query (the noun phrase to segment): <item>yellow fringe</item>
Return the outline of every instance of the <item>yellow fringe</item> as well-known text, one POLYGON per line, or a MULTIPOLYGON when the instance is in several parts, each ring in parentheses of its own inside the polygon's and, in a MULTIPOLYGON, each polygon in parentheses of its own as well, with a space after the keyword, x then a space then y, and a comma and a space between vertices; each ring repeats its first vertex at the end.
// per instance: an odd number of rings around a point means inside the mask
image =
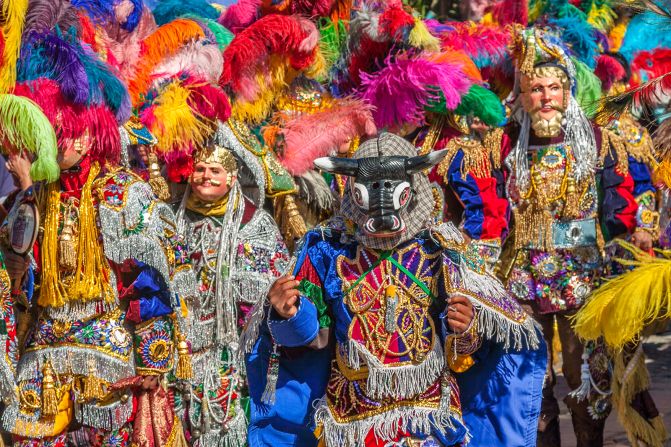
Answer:
POLYGON ((88 178, 82 190, 79 209, 79 235, 77 249, 77 261, 75 273, 67 285, 63 282, 59 263, 58 244, 58 234, 60 211, 60 185, 58 181, 48 185, 47 209, 44 234, 42 255, 43 281, 38 303, 42 307, 62 307, 66 302, 77 301, 85 302, 102 299, 107 302, 113 302, 114 294, 109 281, 110 277, 109 266, 105 258, 99 237, 92 195, 92 185, 100 170, 99 164, 93 163, 88 178))
POLYGON ((28 0, 6 0, 2 2, 2 17, 4 23, 2 27, 2 34, 4 38, 4 51, 2 55, 2 61, 0 64, 0 93, 5 93, 12 89, 16 81, 16 66, 20 50, 21 38, 23 31, 25 18, 28 7, 28 0))
POLYGON ((618 260, 622 263, 635 268, 607 282, 592 293, 591 297, 574 317, 574 328, 580 337, 587 340, 595 340, 601 336, 612 350, 619 351, 628 343, 637 341, 644 327, 660 319, 671 318, 671 258, 671 251, 658 251, 663 257, 651 256, 631 244, 620 240, 615 241, 634 255, 634 261, 618 260))
POLYGON ((642 417, 630 404, 636 395, 649 388, 649 377, 645 362, 645 355, 635 354, 626 366, 624 362, 624 352, 619 352, 614 359, 614 376, 612 384, 612 399, 620 422, 625 429, 631 445, 639 445, 639 441, 643 441, 648 447, 663 447, 667 436, 667 432, 660 414, 650 421, 642 417))

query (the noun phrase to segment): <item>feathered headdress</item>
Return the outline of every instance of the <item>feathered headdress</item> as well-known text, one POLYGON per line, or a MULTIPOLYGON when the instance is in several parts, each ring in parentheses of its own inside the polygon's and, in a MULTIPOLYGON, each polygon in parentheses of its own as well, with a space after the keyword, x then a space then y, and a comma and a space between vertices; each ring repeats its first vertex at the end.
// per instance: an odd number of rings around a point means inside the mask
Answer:
POLYGON ((89 153, 92 158, 102 164, 110 163, 115 164, 119 162, 120 148, 120 140, 117 122, 113 113, 105 105, 90 105, 73 103, 63 95, 57 82, 46 78, 40 78, 23 83, 17 84, 14 94, 28 98, 38 105, 44 113, 55 130, 59 147, 66 147, 72 144, 76 140, 86 136, 90 146, 89 153))
POLYGON ((373 113, 376 125, 380 128, 389 128, 398 127, 408 124, 418 126, 425 124, 425 108, 443 98, 447 110, 453 110, 461 103, 461 98, 468 90, 472 83, 465 75, 460 65, 451 63, 435 62, 427 59, 402 56, 394 60, 388 59, 384 68, 371 75, 363 75, 360 98, 375 108, 373 113))
POLYGON ((313 162, 316 158, 328 155, 342 146, 360 137, 368 137, 376 134, 377 130, 372 117, 370 105, 354 98, 334 99, 317 82, 300 76, 293 82, 290 90, 286 96, 280 99, 278 106, 279 110, 273 115, 269 125, 263 128, 264 143, 273 149, 282 164, 293 176, 300 176, 313 167, 313 162))
POLYGON ((109 108, 116 116, 119 123, 125 122, 130 116, 130 101, 125 86, 106 64, 99 59, 96 54, 80 45, 73 36, 62 36, 52 33, 31 32, 25 37, 20 60, 18 66, 18 76, 20 81, 29 81, 41 78, 48 78, 57 82, 60 90, 66 99, 77 105, 86 106, 100 106, 109 108))
POLYGON ((206 19, 215 20, 220 16, 219 12, 210 3, 205 0, 162 0, 152 11, 157 24, 162 25, 166 24, 180 17, 187 15, 201 17, 206 19))
POLYGON ((0 64, 0 93, 8 91, 13 86, 16 81, 16 64, 19 56, 21 44, 21 36, 23 31, 25 19, 28 7, 28 0, 2 0, 1 4, 2 22, 2 26, 0 29, 3 39, 3 43, 2 60, 0 64))
POLYGON ((190 175, 192 166, 192 156, 195 151, 201 149, 215 131, 218 121, 226 121, 230 115, 230 107, 227 97, 219 87, 185 74, 178 77, 163 81, 156 87, 151 89, 147 94, 139 115, 142 122, 158 140, 157 148, 167 164, 170 181, 183 181, 190 175))
POLYGON ((318 56, 319 34, 314 24, 306 19, 295 16, 268 15, 255 22, 236 36, 224 52, 225 63, 220 82, 222 86, 229 88, 235 96, 233 114, 236 118, 257 123, 269 115, 275 102, 284 92, 294 77, 301 73, 316 74, 323 66, 323 59, 318 56))

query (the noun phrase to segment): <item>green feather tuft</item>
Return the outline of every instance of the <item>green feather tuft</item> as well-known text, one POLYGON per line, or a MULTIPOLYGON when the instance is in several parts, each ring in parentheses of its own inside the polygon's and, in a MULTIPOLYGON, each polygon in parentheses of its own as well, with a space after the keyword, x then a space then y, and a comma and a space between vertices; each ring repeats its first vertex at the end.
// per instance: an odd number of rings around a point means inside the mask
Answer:
POLYGON ((601 80, 590 70, 588 66, 574 58, 571 58, 576 68, 576 82, 577 86, 576 99, 588 118, 592 119, 596 115, 599 100, 601 96, 601 80))
POLYGON ((455 110, 456 114, 464 116, 472 115, 480 118, 483 122, 489 126, 493 126, 497 127, 503 125, 506 119, 505 112, 501 101, 497 95, 491 91, 474 83, 470 88, 466 95, 463 96, 460 103, 455 110))
POLYGON ((327 69, 329 69, 339 58, 346 43, 347 35, 347 30, 343 21, 339 20, 336 26, 329 18, 323 18, 321 22, 319 30, 320 34, 320 39, 319 44, 320 50, 326 62, 327 69))
POLYGON ((32 101, 26 98, 9 94, 1 94, 0 99, 0 136, 7 141, 19 152, 26 151, 34 155, 35 159, 32 164, 30 172, 31 178, 35 181, 45 180, 49 183, 59 179, 60 171, 57 161, 57 140, 54 130, 49 121, 38 106, 32 101))

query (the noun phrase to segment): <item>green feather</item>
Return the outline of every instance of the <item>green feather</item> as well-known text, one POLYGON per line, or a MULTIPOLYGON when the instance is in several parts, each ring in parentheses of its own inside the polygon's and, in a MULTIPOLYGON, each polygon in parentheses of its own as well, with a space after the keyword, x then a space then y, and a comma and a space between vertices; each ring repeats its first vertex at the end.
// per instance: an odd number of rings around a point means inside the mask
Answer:
POLYGON ((504 109, 498 96, 491 91, 474 83, 470 88, 467 94, 463 96, 460 103, 455 110, 455 113, 463 116, 472 115, 476 116, 489 126, 502 126, 506 119, 504 109))
POLYGON ((590 70, 588 66, 574 58, 571 58, 576 68, 576 81, 577 87, 576 98, 579 104, 589 119, 595 116, 598 106, 598 102, 601 96, 601 82, 597 76, 590 70))
POLYGON ((45 180, 51 182, 59 179, 60 171, 57 161, 57 140, 54 130, 49 121, 38 106, 32 101, 27 98, 3 93, 0 97, 0 135, 14 147, 18 152, 26 151, 34 155, 35 159, 32 164, 30 171, 31 178, 35 181, 45 180))
POLYGON ((337 27, 329 18, 323 18, 320 25, 320 40, 319 44, 320 50, 326 61, 327 69, 331 67, 338 59, 345 44, 347 36, 347 30, 342 20, 337 21, 337 27))
POLYGON ((205 23, 208 28, 214 35, 219 48, 222 51, 228 46, 235 36, 232 32, 214 20, 206 18, 192 14, 187 14, 182 17, 192 19, 205 23))

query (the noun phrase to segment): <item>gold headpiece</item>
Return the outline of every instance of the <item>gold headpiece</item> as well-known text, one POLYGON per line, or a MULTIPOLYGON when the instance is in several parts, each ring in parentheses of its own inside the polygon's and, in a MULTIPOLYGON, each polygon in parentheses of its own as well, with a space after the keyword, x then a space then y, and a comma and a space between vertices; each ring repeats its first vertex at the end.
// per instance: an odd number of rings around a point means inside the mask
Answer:
POLYGON ((211 145, 200 150, 195 154, 194 161, 196 163, 200 162, 211 163, 216 163, 222 165, 224 169, 230 173, 237 171, 237 162, 235 157, 230 150, 222 146, 216 145, 211 145))

